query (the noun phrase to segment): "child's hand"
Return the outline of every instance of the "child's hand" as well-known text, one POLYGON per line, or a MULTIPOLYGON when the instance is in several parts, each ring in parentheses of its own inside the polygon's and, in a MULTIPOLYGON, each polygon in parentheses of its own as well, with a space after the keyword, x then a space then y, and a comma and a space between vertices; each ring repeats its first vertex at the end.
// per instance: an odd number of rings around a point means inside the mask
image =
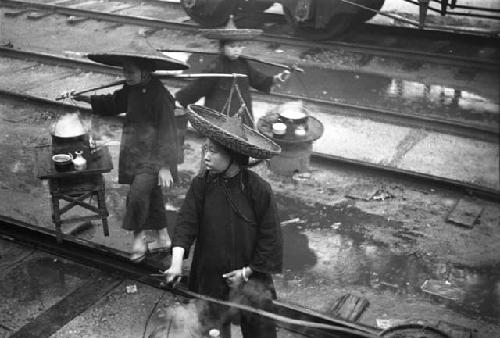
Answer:
POLYGON ((171 266, 171 267, 163 272, 164 276, 165 274, 167 284, 170 284, 174 286, 174 287, 179 283, 182 276, 182 268, 174 266, 171 266))
POLYGON ((290 71, 286 70, 284 70, 284 71, 274 76, 274 81, 277 82, 277 81, 284 82, 290 77, 291 73, 290 71))

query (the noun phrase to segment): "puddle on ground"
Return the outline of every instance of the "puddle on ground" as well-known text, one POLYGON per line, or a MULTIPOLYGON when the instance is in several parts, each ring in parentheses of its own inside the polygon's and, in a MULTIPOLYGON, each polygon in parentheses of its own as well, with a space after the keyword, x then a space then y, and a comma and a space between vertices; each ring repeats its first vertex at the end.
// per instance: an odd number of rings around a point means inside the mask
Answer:
MULTIPOLYGON (((371 224, 375 226, 396 228, 400 222, 386 220, 382 216, 368 214, 348 204, 335 206, 313 205, 306 205, 294 199, 277 195, 278 207, 281 221, 297 220, 282 226, 284 241, 284 279, 301 278, 304 284, 315 284, 319 278, 336 285, 349 287, 355 285, 402 294, 424 296, 467 315, 497 321, 500 316, 500 266, 486 266, 474 269, 461 266, 454 266, 433 262, 416 254, 407 254, 399 252, 392 252, 385 244, 365 238, 363 224, 371 224), (424 292, 421 287, 426 280, 435 280, 443 287, 458 291, 460 298, 454 300, 444 297, 443 290, 433 295, 424 292), (310 243, 315 239, 321 244, 317 248, 310 243)), ((401 236, 397 236, 404 241, 412 241, 411 236, 401 236)))
MULTIPOLYGON (((340 70, 331 70, 318 68, 306 67, 304 73, 296 73, 285 83, 274 89, 279 93, 290 94, 314 98, 334 102, 378 108, 386 110, 414 115, 431 116, 490 127, 499 125, 499 97, 495 90, 490 98, 480 93, 474 88, 467 90, 460 90, 444 84, 427 84, 379 75, 340 70)), ((200 72, 214 59, 214 55, 183 53, 174 52, 165 54, 188 62, 191 66, 190 72, 200 72)), ((270 74, 279 72, 278 68, 255 64, 257 69, 270 74)))

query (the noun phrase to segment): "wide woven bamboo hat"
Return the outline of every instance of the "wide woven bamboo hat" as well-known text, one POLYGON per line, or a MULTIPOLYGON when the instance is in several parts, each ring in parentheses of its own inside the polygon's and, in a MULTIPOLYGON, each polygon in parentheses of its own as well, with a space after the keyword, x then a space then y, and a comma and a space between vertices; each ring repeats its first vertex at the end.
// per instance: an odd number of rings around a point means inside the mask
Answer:
POLYGON ((188 119, 193 127, 203 135, 238 153, 257 159, 268 159, 281 152, 280 146, 259 132, 242 123, 241 118, 237 115, 229 117, 205 106, 195 105, 189 105, 187 112, 188 119))
POLYGON ((87 56, 90 60, 107 65, 121 67, 126 62, 132 62, 145 68, 151 71, 160 70, 185 70, 189 68, 189 65, 179 60, 168 57, 159 52, 144 41, 136 40, 127 48, 121 48, 118 50, 114 50, 102 52, 88 53, 87 56))
POLYGON ((264 30, 258 29, 240 29, 235 26, 234 19, 233 15, 230 15, 227 25, 223 28, 213 29, 201 29, 200 32, 206 38, 218 40, 231 41, 250 40, 262 34, 264 30))

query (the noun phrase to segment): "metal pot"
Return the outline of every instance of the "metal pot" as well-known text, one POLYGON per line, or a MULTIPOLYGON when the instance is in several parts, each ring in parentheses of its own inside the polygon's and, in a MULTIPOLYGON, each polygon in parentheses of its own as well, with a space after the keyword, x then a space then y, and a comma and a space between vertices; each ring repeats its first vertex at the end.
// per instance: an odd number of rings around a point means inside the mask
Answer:
POLYGON ((90 149, 89 142, 89 136, 78 114, 79 113, 70 113, 62 116, 56 121, 52 127, 51 135, 52 139, 52 148, 54 154, 61 153, 72 153, 73 156, 76 157, 75 151, 84 151, 84 156, 88 155, 90 149))

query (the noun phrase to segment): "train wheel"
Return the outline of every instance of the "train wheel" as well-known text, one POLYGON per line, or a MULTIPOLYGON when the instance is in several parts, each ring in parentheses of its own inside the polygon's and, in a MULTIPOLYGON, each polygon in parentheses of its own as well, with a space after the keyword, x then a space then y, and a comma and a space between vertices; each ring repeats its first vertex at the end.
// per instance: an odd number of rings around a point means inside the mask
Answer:
POLYGON ((284 14, 287 21, 297 36, 312 40, 323 40, 335 37, 347 31, 351 26, 355 16, 351 14, 343 14, 333 15, 326 26, 322 28, 315 28, 313 22, 298 22, 295 17, 288 8, 284 7, 284 14))
MULTIPOLYGON (((358 15, 356 15, 356 22, 363 23, 373 18, 377 13, 371 11, 365 10, 360 8, 358 15)), ((377 11, 379 11, 382 7, 385 1, 386 0, 371 0, 364 4, 363 2, 363 5, 377 11)))
POLYGON ((197 23, 204 27, 213 28, 223 26, 228 21, 230 14, 232 14, 236 6, 236 1, 232 0, 201 0, 196 1, 190 0, 181 0, 181 4, 188 15, 197 23))
POLYGON ((265 22, 265 17, 262 13, 271 6, 273 2, 262 2, 254 0, 250 0, 248 1, 234 1, 238 4, 236 5, 233 12, 235 24, 239 28, 261 28, 265 22))

